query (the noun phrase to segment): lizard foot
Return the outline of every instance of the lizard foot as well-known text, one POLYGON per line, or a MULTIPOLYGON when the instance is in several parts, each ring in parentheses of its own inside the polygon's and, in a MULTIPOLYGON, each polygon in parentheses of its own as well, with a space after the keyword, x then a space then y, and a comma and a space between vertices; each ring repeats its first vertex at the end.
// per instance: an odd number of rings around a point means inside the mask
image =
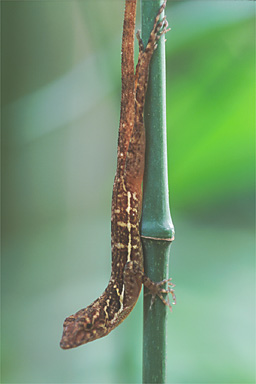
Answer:
POLYGON ((145 276, 143 280, 144 285, 148 288, 149 292, 145 294, 145 296, 151 294, 152 296, 151 300, 150 309, 151 309, 155 301, 156 296, 158 296, 165 305, 168 306, 171 311, 172 311, 172 304, 175 306, 176 302, 176 297, 173 289, 175 285, 171 282, 171 278, 163 280, 157 283, 152 281, 147 277, 145 276), (172 296, 172 303, 173 304, 170 303, 169 294, 173 295, 172 296), (163 294, 167 294, 167 300, 164 298, 163 294), (162 286, 164 285, 167 284, 167 288, 163 288, 162 286))

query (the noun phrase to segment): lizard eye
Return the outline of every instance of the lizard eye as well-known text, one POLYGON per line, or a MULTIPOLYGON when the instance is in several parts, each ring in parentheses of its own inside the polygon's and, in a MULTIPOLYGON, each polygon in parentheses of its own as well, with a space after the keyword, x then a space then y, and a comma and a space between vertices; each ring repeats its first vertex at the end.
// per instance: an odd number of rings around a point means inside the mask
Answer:
POLYGON ((93 325, 91 323, 87 323, 86 325, 86 329, 88 329, 88 330, 92 328, 93 325))

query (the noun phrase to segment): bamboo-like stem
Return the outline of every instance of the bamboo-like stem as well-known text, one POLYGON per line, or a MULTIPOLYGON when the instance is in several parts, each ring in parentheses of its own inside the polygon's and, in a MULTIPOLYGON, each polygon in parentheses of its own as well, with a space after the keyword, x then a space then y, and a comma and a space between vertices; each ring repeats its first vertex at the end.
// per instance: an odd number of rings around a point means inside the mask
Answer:
MULTIPOLYGON (((158 43, 158 47, 152 58, 144 116, 146 131, 146 164, 143 185, 143 207, 141 231, 144 255, 145 274, 154 281, 160 281, 168 277, 168 265, 171 242, 174 237, 174 229, 170 213, 169 202, 167 164, 166 123, 166 107, 165 68, 165 36, 162 36, 158 43)), ((149 294, 144 299, 143 360, 143 383, 166 383, 166 322, 168 309, 157 297, 151 309, 151 298, 149 294)), ((147 42, 155 17, 163 0, 141 0, 142 30, 142 37, 145 47, 147 42)))

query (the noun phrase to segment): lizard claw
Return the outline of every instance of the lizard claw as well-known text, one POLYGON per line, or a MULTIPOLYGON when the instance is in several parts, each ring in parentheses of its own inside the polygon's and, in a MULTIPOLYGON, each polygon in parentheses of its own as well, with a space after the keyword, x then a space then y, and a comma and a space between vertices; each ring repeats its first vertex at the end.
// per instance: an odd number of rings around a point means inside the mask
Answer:
POLYGON ((176 305, 176 297, 173 289, 175 285, 171 282, 172 278, 162 280, 162 281, 156 283, 147 278, 145 278, 144 283, 144 285, 150 290, 143 295, 146 296, 150 294, 152 295, 150 306, 150 310, 152 307, 155 301, 156 296, 158 296, 165 305, 172 311, 172 305, 176 305), (172 304, 170 303, 169 294, 173 295, 172 296, 172 304), (167 284, 167 288, 162 288, 163 284, 167 284), (163 294, 167 294, 167 299, 164 298, 163 294))

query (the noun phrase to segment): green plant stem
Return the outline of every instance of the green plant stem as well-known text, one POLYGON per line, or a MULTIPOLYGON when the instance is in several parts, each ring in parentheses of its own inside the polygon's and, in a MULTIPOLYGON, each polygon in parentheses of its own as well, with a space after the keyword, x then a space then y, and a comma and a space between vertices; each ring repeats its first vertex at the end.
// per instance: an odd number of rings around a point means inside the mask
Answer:
MULTIPOLYGON (((146 166, 143 184, 144 193, 143 202, 142 224, 141 229, 146 275, 154 281, 160 281, 168 277, 168 264, 171 242, 174 237, 174 229, 170 213, 169 202, 167 164, 166 123, 166 107, 165 68, 165 51, 164 36, 162 36, 152 59, 144 114, 146 131, 146 166)), ((157 298, 150 310, 151 298, 149 294, 144 300, 143 360, 143 383, 166 383, 166 321, 168 308, 157 298)), ((156 15, 163 0, 141 0, 142 28, 142 37, 145 47, 148 40, 153 24, 156 15)))

